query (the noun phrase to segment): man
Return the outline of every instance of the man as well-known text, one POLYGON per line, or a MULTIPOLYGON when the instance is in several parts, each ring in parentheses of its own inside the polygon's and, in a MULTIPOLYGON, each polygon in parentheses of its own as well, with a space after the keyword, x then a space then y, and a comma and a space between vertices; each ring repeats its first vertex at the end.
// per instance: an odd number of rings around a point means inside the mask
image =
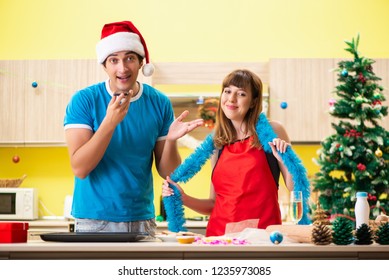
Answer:
POLYGON ((138 73, 141 68, 145 76, 151 76, 154 70, 150 62, 146 43, 137 28, 129 20, 104 25, 101 38, 96 47, 97 57, 108 76, 108 80, 88 87, 75 93, 67 107, 64 122, 66 140, 72 169, 75 176, 75 183, 72 215, 76 218, 75 231, 140 232, 148 232, 152 237, 155 232, 155 219, 152 170, 153 158, 160 176, 165 178, 181 163, 176 140, 202 124, 202 119, 187 122, 182 121, 188 114, 187 110, 175 120, 170 100, 163 94, 151 86, 137 82, 138 73), (146 64, 142 65, 145 58, 146 64))

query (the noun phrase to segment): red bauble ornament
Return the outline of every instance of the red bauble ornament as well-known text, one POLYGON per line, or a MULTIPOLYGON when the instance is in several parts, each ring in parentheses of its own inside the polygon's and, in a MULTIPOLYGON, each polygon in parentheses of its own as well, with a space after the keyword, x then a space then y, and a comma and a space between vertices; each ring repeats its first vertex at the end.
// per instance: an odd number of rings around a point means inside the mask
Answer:
POLYGON ((366 166, 364 164, 360 163, 357 165, 357 169, 360 171, 365 171, 366 170, 366 166))
POLYGON ((18 155, 14 155, 16 156, 13 156, 12 160, 14 163, 18 163, 20 161, 20 157, 18 155))
POLYGON ((376 201, 377 199, 377 197, 373 195, 369 194, 368 195, 368 200, 372 201, 376 201))
POLYGON ((356 137, 354 138, 362 137, 362 133, 355 131, 357 130, 352 129, 350 130, 346 130, 345 134, 343 135, 346 137, 356 137))
POLYGON ((367 82, 366 81, 366 78, 364 77, 362 73, 359 73, 358 77, 358 81, 359 81, 363 83, 367 82))

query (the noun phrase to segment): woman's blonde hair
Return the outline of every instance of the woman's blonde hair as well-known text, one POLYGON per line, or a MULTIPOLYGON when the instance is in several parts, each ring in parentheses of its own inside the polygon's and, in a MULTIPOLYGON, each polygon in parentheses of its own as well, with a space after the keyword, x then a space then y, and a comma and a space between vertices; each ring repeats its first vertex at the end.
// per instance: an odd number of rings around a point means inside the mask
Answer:
MULTIPOLYGON (((232 72, 225 77, 222 84, 221 94, 223 94, 224 88, 232 85, 243 89, 247 92, 251 92, 252 96, 252 102, 249 109, 243 121, 247 124, 244 133, 254 135, 253 139, 252 146, 259 148, 261 147, 256 131, 256 125, 259 116, 262 111, 262 92, 263 88, 261 79, 256 74, 249 70, 243 69, 239 69, 232 72)), ((219 102, 214 132, 214 144, 216 148, 220 149, 225 145, 229 144, 237 140, 237 135, 234 127, 231 121, 226 116, 221 108, 221 102, 219 102)))

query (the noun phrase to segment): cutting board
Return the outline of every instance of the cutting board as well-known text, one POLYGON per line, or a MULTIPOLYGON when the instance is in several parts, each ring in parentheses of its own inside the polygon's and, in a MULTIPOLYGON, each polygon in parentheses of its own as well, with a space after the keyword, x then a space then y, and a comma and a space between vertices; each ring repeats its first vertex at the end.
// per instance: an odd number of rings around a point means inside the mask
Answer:
POLYGON ((266 232, 270 233, 274 231, 278 231, 282 233, 284 237, 288 237, 291 241, 301 243, 311 243, 311 238, 313 226, 311 225, 271 225, 266 228, 266 232))

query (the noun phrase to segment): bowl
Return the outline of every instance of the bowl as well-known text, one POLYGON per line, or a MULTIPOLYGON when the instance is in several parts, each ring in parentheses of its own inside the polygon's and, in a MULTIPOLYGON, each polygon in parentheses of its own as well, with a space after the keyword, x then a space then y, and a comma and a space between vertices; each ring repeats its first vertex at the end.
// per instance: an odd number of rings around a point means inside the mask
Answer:
POLYGON ((27 176, 28 175, 23 175, 22 177, 18 178, 14 178, 6 179, 0 178, 0 187, 3 188, 17 188, 21 185, 23 181, 27 176))
POLYGON ((190 244, 194 242, 195 240, 195 236, 177 236, 176 238, 179 243, 182 244, 190 244))

